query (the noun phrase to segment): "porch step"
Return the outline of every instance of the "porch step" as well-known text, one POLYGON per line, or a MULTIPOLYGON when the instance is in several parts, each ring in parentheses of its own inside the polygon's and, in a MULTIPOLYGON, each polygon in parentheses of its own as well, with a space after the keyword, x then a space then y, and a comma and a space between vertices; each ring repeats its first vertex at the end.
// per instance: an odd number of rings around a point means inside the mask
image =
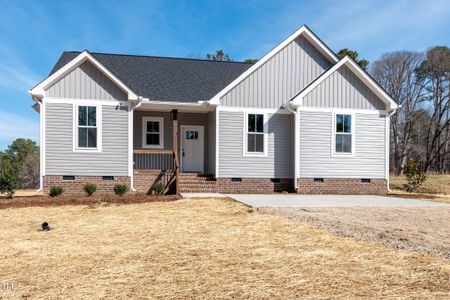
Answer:
POLYGON ((181 173, 179 177, 179 184, 180 192, 215 192, 216 188, 216 180, 212 175, 208 174, 186 173, 181 173))

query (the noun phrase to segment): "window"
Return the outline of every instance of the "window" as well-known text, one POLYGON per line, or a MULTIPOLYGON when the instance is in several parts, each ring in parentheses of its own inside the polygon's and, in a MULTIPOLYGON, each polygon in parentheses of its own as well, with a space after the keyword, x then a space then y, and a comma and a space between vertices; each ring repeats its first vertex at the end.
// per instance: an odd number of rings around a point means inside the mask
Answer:
POLYGON ((64 175, 63 178, 63 180, 75 180, 75 176, 70 176, 64 175))
POLYGON ((198 131, 193 131, 187 130, 186 133, 186 140, 198 140, 199 134, 198 136, 198 131))
POLYGON ((78 148, 97 149, 97 143, 98 145, 97 138, 98 133, 97 122, 97 106, 78 106, 78 112, 77 135, 77 142, 78 148))
POLYGON ((102 180, 113 181, 114 180, 114 176, 102 176, 102 180))
POLYGON ((262 114, 247 114, 247 118, 246 127, 247 128, 246 135, 246 139, 247 143, 246 148, 246 153, 249 154, 259 154, 257 155, 265 154, 265 148, 264 115, 262 114))
POLYGON ((142 140, 142 144, 143 148, 147 148, 162 149, 164 146, 164 119, 157 117, 144 117, 143 119, 142 140))
POLYGON ((352 143, 353 143, 352 138, 352 130, 353 132, 352 123, 352 115, 344 114, 336 114, 335 121, 335 153, 337 154, 341 153, 342 154, 351 154, 353 150, 352 143))

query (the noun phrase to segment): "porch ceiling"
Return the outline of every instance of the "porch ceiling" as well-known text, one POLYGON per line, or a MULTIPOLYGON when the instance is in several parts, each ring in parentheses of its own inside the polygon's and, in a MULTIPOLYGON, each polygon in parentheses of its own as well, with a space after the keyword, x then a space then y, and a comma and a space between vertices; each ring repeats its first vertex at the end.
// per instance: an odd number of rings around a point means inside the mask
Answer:
POLYGON ((214 111, 216 106, 210 104, 206 102, 192 103, 169 103, 165 102, 165 103, 160 102, 148 101, 144 101, 141 106, 140 106, 135 110, 144 111, 160 111, 167 112, 176 109, 180 112, 205 112, 214 111))

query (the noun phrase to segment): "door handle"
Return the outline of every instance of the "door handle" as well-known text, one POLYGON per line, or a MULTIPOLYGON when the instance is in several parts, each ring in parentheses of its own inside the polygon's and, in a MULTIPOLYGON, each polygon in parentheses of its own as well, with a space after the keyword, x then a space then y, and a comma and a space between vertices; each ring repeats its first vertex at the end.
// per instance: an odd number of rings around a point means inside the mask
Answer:
POLYGON ((182 150, 182 156, 184 157, 185 156, 185 152, 183 148, 182 150))

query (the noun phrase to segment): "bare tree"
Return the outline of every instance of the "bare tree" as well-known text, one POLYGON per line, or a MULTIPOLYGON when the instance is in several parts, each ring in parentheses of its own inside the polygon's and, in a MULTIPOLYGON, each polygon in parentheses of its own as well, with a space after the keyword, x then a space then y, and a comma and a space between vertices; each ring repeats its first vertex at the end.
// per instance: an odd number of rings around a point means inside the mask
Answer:
POLYGON ((39 152, 33 152, 27 154, 23 159, 21 163, 18 168, 18 176, 20 180, 22 188, 28 189, 33 188, 37 188, 39 185, 40 173, 39 152))
POLYGON ((449 171, 444 169, 448 164, 449 156, 449 145, 450 141, 448 140, 450 124, 449 112, 450 108, 450 48, 443 46, 435 46, 427 51, 426 59, 421 64, 417 71, 418 77, 427 81, 425 86, 427 94, 424 99, 429 104, 427 105, 431 117, 430 121, 427 125, 427 134, 425 140, 426 150, 426 154, 424 162, 424 170, 427 171, 432 168, 437 172, 449 171))
POLYGON ((396 114, 391 117, 391 125, 392 159, 394 172, 399 176, 402 172, 404 165, 413 148, 411 141, 411 137, 417 124, 414 117, 420 106, 420 103, 424 94, 425 78, 417 76, 416 71, 424 60, 424 53, 407 51, 397 51, 384 54, 380 59, 374 62, 371 71, 372 75, 397 102, 401 105, 396 114))

